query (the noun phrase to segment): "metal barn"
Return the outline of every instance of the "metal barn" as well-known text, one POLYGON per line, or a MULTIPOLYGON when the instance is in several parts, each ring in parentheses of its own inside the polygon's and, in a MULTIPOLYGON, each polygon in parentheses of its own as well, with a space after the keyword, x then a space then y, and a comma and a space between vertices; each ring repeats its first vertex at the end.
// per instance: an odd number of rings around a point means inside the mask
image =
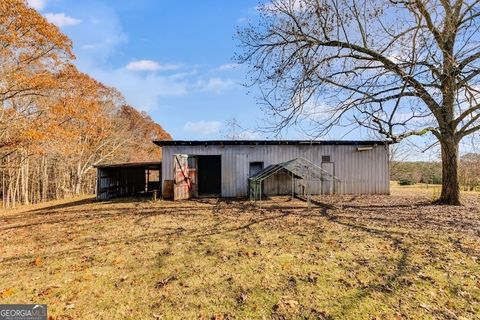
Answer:
MULTIPOLYGON (((271 141, 263 140, 231 141, 227 140, 205 141, 180 141, 155 141, 156 144, 162 147, 162 172, 161 183, 165 191, 170 190, 169 194, 173 194, 174 199, 186 199, 192 197, 210 196, 233 197, 248 197, 250 192, 250 178, 255 176, 268 167, 287 163, 295 159, 304 159, 334 178, 330 182, 326 181, 311 188, 311 194, 328 194, 332 193, 353 194, 389 194, 389 143, 384 141, 293 141, 289 140, 271 141)), ((296 186, 291 183, 292 173, 287 170, 279 170, 276 174, 261 182, 261 190, 263 195, 290 195, 296 186)))

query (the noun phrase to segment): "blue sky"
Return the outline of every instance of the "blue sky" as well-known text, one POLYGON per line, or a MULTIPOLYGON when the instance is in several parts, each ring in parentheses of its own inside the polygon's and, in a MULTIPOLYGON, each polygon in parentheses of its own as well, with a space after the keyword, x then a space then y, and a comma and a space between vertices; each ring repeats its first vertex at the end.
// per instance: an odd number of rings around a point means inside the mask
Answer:
MULTIPOLYGON (((232 60, 237 49, 234 37, 237 28, 256 16, 257 1, 244 0, 240 1, 210 0, 201 1, 125 0, 120 1, 94 0, 79 1, 67 0, 30 0, 30 5, 38 10, 72 39, 78 68, 106 84, 118 88, 132 106, 146 111, 176 139, 208 139, 223 138, 226 130, 225 121, 234 117, 247 129, 254 129, 263 116, 256 102, 255 93, 248 94, 247 89, 241 85, 246 81, 245 68, 234 64, 232 60)), ((246 134, 260 139, 266 136, 257 133, 246 134)), ((291 138, 299 137, 296 133, 291 138)))
MULTIPOLYGON (((267 119, 257 101, 258 94, 255 88, 242 86, 247 82, 247 68, 233 63, 234 54, 241 50, 235 37, 237 29, 258 18, 257 6, 262 2, 258 0, 231 1, 227 0, 187 0, 177 1, 155 0, 28 0, 30 4, 72 39, 78 68, 104 83, 120 90, 126 98, 128 103, 138 109, 146 111, 176 139, 224 139, 230 127, 225 123, 234 117, 243 129, 236 128, 236 133, 241 132, 243 138, 256 139, 272 138, 274 133, 264 133, 257 128, 265 127, 267 119)), ((323 139, 368 139, 373 137, 366 130, 337 128, 323 139)), ((298 126, 282 133, 281 138, 294 139, 307 139, 312 138, 298 126)))
MULTIPOLYGON (((247 81, 245 67, 233 64, 234 53, 239 51, 235 37, 237 28, 256 18, 259 0, 205 0, 201 1, 187 0, 177 1, 155 0, 28 0, 31 6, 39 11, 72 39, 78 68, 104 83, 120 90, 130 104, 138 109, 146 111, 176 139, 223 139, 228 131, 227 120, 235 117, 245 130, 244 137, 262 139, 273 135, 261 133, 255 130, 264 123, 265 117, 257 103, 255 88, 246 88, 241 85, 247 81)), ((323 139, 368 139, 374 137, 366 129, 350 131, 344 128, 337 128, 323 139)), ((296 139, 309 139, 298 127, 290 130, 281 138, 296 139)), ((425 158, 425 154, 410 148, 411 158, 425 158)), ((431 142, 421 141, 419 151, 431 142)), ((434 151, 427 157, 438 157, 438 152, 434 151)))

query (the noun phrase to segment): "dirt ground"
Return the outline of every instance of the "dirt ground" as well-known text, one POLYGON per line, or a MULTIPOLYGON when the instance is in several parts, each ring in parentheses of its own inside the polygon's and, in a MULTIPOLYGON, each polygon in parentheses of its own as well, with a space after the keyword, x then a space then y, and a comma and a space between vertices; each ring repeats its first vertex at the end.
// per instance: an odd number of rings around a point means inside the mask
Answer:
POLYGON ((394 188, 391 196, 316 197, 312 210, 308 211, 304 202, 279 196, 256 206, 247 201, 205 199, 177 202, 124 199, 107 202, 96 202, 90 197, 0 212, 0 303, 47 303, 51 319, 369 319, 480 319, 480 195, 465 194, 463 207, 435 206, 430 204, 435 191, 394 188))

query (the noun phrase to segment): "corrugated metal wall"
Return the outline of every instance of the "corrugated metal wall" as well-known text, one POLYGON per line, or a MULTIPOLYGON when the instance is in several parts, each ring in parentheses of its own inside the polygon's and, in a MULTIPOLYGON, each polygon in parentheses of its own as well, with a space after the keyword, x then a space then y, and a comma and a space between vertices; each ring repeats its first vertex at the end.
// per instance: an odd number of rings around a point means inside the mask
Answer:
POLYGON ((355 150, 358 146, 316 145, 312 146, 306 145, 257 145, 253 146, 245 145, 236 145, 224 146, 211 145, 207 146, 163 146, 162 175, 162 185, 164 180, 173 180, 173 154, 202 155, 222 155, 222 197, 247 197, 249 162, 264 161, 264 167, 297 158, 302 157, 320 166, 322 156, 329 155, 334 165, 335 175, 342 180, 341 189, 344 194, 389 194, 389 165, 388 146, 382 145, 374 146, 372 150, 359 152, 355 150))

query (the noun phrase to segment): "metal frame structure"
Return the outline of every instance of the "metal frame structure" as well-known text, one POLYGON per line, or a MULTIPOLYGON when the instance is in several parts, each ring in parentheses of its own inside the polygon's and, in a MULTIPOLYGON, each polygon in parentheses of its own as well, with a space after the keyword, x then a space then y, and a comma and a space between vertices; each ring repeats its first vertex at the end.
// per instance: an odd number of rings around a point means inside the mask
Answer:
POLYGON ((311 208, 312 184, 315 182, 320 183, 320 190, 322 190, 322 183, 328 181, 332 182, 331 187, 333 187, 332 194, 342 194, 340 179, 313 163, 303 158, 296 158, 282 163, 271 165, 267 167, 255 175, 249 178, 250 186, 250 200, 255 202, 262 200, 262 182, 272 176, 282 171, 290 173, 291 179, 291 197, 295 198, 295 180, 298 179, 303 181, 304 191, 304 196, 306 196, 309 210, 311 208), (337 183, 341 187, 337 189, 337 183))

